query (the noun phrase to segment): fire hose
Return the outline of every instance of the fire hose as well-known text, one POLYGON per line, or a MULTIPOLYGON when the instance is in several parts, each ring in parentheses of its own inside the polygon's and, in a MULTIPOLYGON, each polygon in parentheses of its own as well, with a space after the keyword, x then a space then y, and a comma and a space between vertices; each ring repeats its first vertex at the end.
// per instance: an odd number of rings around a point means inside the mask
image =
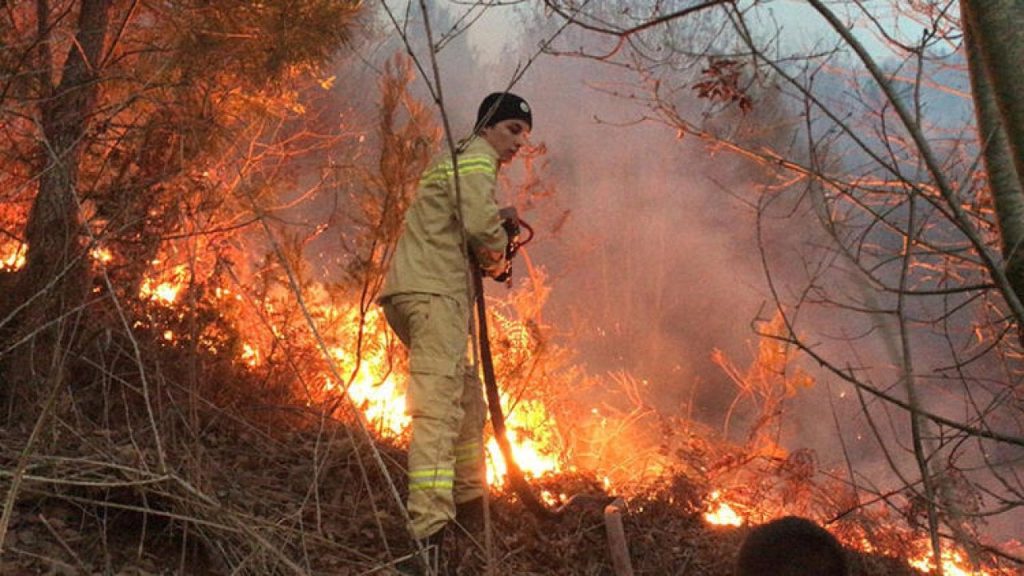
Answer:
POLYGON ((481 273, 478 271, 473 274, 476 293, 476 307, 479 326, 480 360, 482 365, 487 403, 494 435, 506 465, 507 475, 510 486, 526 507, 535 515, 546 518, 554 518, 559 514, 547 508, 531 490, 520 467, 515 460, 507 434, 504 416, 500 403, 500 396, 498 391, 489 340, 481 273))
MULTIPOLYGON (((514 457, 508 436, 496 381, 493 358, 490 345, 482 272, 480 266, 473 266, 473 286, 478 325, 480 360, 482 366, 487 404, 495 438, 505 462, 509 485, 528 510, 541 518, 555 518, 557 514, 545 506, 532 491, 514 457)), ((515 208, 505 208, 500 211, 503 226, 509 238, 505 253, 506 259, 506 268, 495 277, 496 281, 509 282, 511 273, 511 260, 519 249, 533 238, 533 230, 515 214, 515 208), (523 227, 531 233, 525 240, 520 241, 519 232, 523 227)))
MULTIPOLYGON (((602 507, 608 543, 615 576, 633 576, 629 550, 621 517, 625 507, 623 500, 601 495, 575 494, 559 507, 552 510, 544 505, 533 492, 514 457, 507 433, 504 414, 501 407, 490 344, 482 272, 480 266, 471 266, 475 303, 478 320, 479 358, 483 371, 487 402, 494 435, 505 462, 508 482, 514 492, 529 511, 542 520, 554 520, 561 517, 573 506, 589 503, 602 507)), ((511 276, 511 261, 520 247, 531 241, 534 235, 532 228, 518 217, 513 209, 502 209, 501 214, 503 224, 509 239, 506 249, 506 268, 494 280, 509 283, 511 276), (524 227, 530 234, 524 241, 519 239, 519 230, 524 227)))
MULTIPOLYGON (((504 415, 501 408, 489 338, 482 274, 479 266, 474 266, 473 279, 476 309, 479 329, 478 333, 480 356, 483 373, 488 408, 495 438, 505 462, 509 485, 527 509, 537 516, 544 519, 554 519, 563 515, 571 505, 592 500, 603 506, 613 499, 580 494, 573 496, 557 508, 551 509, 544 505, 531 489, 521 469, 515 460, 507 433, 504 415)), ((502 209, 503 225, 509 237, 509 243, 506 250, 507 268, 494 279, 505 283, 509 280, 511 271, 511 259, 519 249, 533 238, 533 229, 515 215, 514 209, 502 209), (519 228, 525 228, 530 234, 525 240, 519 241, 519 228)))

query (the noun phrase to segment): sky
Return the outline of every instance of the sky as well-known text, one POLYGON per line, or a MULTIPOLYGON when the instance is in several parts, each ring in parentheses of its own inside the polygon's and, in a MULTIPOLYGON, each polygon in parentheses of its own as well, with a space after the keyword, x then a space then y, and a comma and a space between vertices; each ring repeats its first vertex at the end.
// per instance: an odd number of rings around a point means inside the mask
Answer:
MULTIPOLYGON (((822 40, 833 37, 833 33, 823 18, 804 0, 772 0, 766 3, 763 13, 770 14, 782 29, 780 40, 785 51, 802 51, 813 47, 822 40)), ((468 32, 470 46, 479 53, 482 61, 500 65, 506 62, 509 46, 514 45, 522 27, 510 24, 509 10, 492 10, 484 13, 473 25, 468 32)), ((884 58, 890 54, 885 42, 874 30, 874 28, 860 12, 847 7, 830 5, 854 25, 854 34, 870 53, 884 58)), ((880 22, 891 30, 896 30, 901 38, 910 41, 919 37, 921 30, 920 25, 893 12, 889 2, 885 0, 870 0, 862 3, 879 16, 880 22)), ((465 9, 463 4, 449 4, 450 10, 460 13, 465 9)), ((740 2, 741 6, 750 2, 740 2)))

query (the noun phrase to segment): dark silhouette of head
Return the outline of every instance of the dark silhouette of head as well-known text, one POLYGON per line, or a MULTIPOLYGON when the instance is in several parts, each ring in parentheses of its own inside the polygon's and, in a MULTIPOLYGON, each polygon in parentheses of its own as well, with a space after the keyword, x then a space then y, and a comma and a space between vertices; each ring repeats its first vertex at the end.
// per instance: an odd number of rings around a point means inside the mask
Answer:
POLYGON ((787 516, 754 528, 741 546, 736 565, 735 576, 846 576, 847 572, 844 550, 838 541, 827 531, 809 520, 793 516, 787 516))
POLYGON ((494 92, 485 97, 479 106, 474 132, 478 132, 484 128, 493 126, 504 120, 511 119, 518 119, 524 122, 528 128, 532 131, 532 110, 526 100, 515 94, 508 92, 494 92))

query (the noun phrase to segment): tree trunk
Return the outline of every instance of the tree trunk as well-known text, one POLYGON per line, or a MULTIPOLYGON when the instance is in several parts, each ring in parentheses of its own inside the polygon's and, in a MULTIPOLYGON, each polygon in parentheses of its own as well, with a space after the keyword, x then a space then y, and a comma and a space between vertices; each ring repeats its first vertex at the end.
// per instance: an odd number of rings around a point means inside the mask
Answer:
MULTIPOLYGON (((965 43, 980 143, 1001 236, 1002 252, 1008 278, 1019 298, 1024 302, 1024 195, 1016 161, 1021 161, 1021 150, 1013 152, 1003 120, 1009 118, 1002 113, 990 79, 990 62, 986 62, 984 44, 991 51, 994 44, 1005 41, 1024 42, 1024 36, 1016 40, 1006 37, 998 36, 993 39, 984 39, 979 32, 977 17, 978 9, 974 2, 964 1, 962 5, 962 26, 965 36, 965 43)), ((1017 76, 1017 82, 1023 77, 1018 67, 1011 68, 1006 76, 1017 76)), ((1019 53, 1024 49, 1020 45, 1007 46, 1008 52, 1015 50, 1019 53)), ((995 6, 996 2, 983 2, 983 11, 995 6)), ((1017 29, 1020 36, 1019 28, 1024 22, 1019 22, 1017 29)), ((1011 102, 1011 106, 1020 104, 1011 102)))
POLYGON ((1020 96, 1024 91, 1024 68, 1020 67, 1024 59, 1024 4, 1017 0, 961 0, 962 13, 971 24, 989 82, 991 86, 1008 139, 1018 176, 1024 175, 1024 100, 1020 96))
MULTIPOLYGON (((50 354, 65 343, 56 334, 73 334, 73 330, 58 330, 60 322, 71 316, 84 300, 88 289, 88 265, 81 237, 83 232, 77 195, 79 172, 83 142, 99 91, 98 72, 105 42, 111 0, 81 0, 75 40, 71 45, 56 87, 52 86, 52 63, 48 47, 41 51, 42 87, 40 114, 43 137, 39 144, 42 167, 37 195, 30 210, 25 232, 28 245, 25 268, 20 272, 14 304, 27 303, 18 319, 19 334, 32 335, 36 349, 31 357, 38 358, 38 366, 30 367, 21 362, 19 370, 33 370, 32 375, 45 378, 49 371, 50 354)), ((47 44, 53 41, 46 19, 48 8, 46 0, 37 0, 40 40, 47 44)))

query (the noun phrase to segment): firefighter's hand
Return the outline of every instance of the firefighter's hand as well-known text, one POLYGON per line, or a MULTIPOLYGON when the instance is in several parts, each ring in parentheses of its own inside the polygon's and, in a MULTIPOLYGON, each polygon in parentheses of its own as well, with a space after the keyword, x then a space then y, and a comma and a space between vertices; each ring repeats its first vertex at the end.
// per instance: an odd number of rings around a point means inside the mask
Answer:
POLYGON ((511 277, 512 273, 512 268, 511 261, 506 261, 506 265, 502 271, 496 275, 491 276, 496 282, 505 283, 509 281, 511 277))
POLYGON ((503 252, 499 251, 492 251, 485 248, 479 248, 477 252, 476 260, 483 274, 489 277, 494 278, 505 272, 508 267, 508 261, 503 252))
POLYGON ((510 242, 516 241, 520 233, 519 219, 517 211, 515 207, 510 206, 499 209, 499 217, 501 220, 503 228, 508 236, 510 242))
POLYGON ((498 213, 500 219, 504 222, 512 221, 518 223, 518 214, 517 209, 513 206, 508 206, 499 209, 498 213))
POLYGON ((502 227, 506 233, 507 237, 507 243, 505 253, 505 258, 510 259, 515 256, 519 246, 520 227, 517 212, 514 207, 507 207, 499 210, 499 215, 502 222, 502 227))

